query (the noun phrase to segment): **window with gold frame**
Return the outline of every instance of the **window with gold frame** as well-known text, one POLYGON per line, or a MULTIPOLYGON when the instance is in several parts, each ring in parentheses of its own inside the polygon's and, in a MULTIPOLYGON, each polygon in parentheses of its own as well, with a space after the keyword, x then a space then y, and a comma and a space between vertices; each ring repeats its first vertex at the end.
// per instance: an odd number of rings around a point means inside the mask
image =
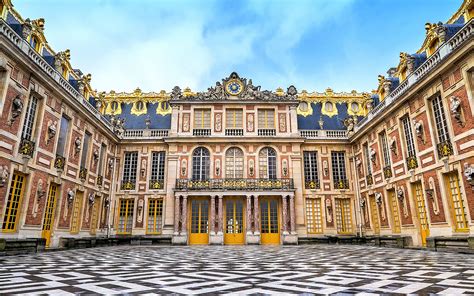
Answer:
POLYGON ((258 128, 261 129, 274 129, 275 127, 275 113, 274 109, 259 109, 258 112, 258 128))
POLYGON ((148 211, 147 232, 149 234, 157 234, 161 233, 162 229, 162 220, 163 204, 163 200, 161 199, 149 199, 148 202, 148 211))
POLYGON ((244 154, 243 152, 240 148, 234 147, 230 148, 226 151, 225 166, 225 170, 226 172, 225 177, 228 178, 243 178, 244 176, 243 172, 244 160, 244 154))
POLYGON ((226 109, 226 128, 231 129, 242 129, 243 127, 243 110, 241 109, 226 109))
POLYGON ((3 222, 2 231, 5 232, 15 232, 17 228, 17 223, 19 219, 20 214, 19 212, 21 208, 20 206, 23 198, 26 179, 24 175, 17 173, 12 174, 12 178, 8 195, 3 222))
POLYGON ((466 207, 462 195, 460 188, 459 179, 457 172, 453 172, 445 175, 446 187, 449 198, 451 211, 453 220, 454 228, 456 232, 469 232, 469 225, 468 221, 466 207))
POLYGON ((209 109, 195 109, 194 112, 194 129, 210 129, 211 127, 211 110, 209 109))
POLYGON ((319 234, 323 232, 322 208, 321 198, 306 198, 306 220, 307 230, 308 234, 319 234))

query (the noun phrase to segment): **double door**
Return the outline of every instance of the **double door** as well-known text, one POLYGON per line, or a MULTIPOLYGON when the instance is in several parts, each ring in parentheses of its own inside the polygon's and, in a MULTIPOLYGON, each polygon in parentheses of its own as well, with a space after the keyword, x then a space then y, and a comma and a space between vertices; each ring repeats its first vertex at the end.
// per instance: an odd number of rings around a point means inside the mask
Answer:
POLYGON ((260 212, 261 244, 280 244, 279 215, 279 204, 277 198, 267 198, 265 197, 260 199, 260 212))
POLYGON ((245 239, 244 236, 244 203, 242 198, 225 198, 225 215, 224 219, 225 223, 224 240, 224 244, 244 244, 245 239))

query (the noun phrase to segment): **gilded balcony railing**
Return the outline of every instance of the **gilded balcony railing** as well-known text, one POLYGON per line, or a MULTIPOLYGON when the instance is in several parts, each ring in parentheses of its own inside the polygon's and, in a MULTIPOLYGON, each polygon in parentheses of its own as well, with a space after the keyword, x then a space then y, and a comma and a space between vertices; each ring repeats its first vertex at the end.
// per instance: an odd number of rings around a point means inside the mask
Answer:
POLYGON ((97 178, 96 183, 98 186, 102 186, 103 182, 103 177, 102 175, 98 175, 97 178))
POLYGON ((366 180, 367 186, 373 185, 373 178, 372 174, 368 174, 366 177, 366 180))
POLYGON ((305 180, 305 188, 308 189, 318 189, 320 188, 320 184, 319 180, 305 180))
POLYGON ((130 180, 122 180, 121 186, 121 190, 135 190, 136 185, 135 183, 137 182, 130 180))
POLYGON ((418 164, 416 156, 408 156, 406 159, 407 166, 408 170, 412 170, 417 168, 418 166, 418 164))
POLYGON ((385 179, 391 178, 393 176, 392 171, 392 170, 391 166, 387 166, 383 168, 383 171, 385 179))
POLYGON ((293 179, 289 178, 273 179, 257 179, 235 178, 226 178, 224 179, 210 179, 204 180, 182 179, 177 179, 175 189, 178 190, 247 190, 251 191, 266 190, 293 190, 294 186, 293 179))
POLYGON ((164 181, 162 180, 150 180, 149 185, 149 189, 155 190, 164 189, 164 181))
POLYGON ((88 172, 87 168, 81 167, 79 171, 79 178, 84 181, 85 179, 86 181, 87 176, 87 172, 88 172))
POLYGON ((27 156, 32 157, 34 152, 35 144, 33 141, 23 138, 20 143, 19 150, 20 153, 27 156))
POLYGON ((54 166, 56 169, 63 170, 65 165, 66 160, 65 157, 58 155, 57 154, 54 162, 54 166))
POLYGON ((437 149, 439 158, 442 158, 447 157, 451 155, 453 155, 453 148, 452 143, 448 140, 446 141, 444 141, 438 144, 437 145, 437 149))
POLYGON ((338 179, 340 180, 335 180, 334 187, 337 189, 349 189, 349 183, 347 179, 338 179))

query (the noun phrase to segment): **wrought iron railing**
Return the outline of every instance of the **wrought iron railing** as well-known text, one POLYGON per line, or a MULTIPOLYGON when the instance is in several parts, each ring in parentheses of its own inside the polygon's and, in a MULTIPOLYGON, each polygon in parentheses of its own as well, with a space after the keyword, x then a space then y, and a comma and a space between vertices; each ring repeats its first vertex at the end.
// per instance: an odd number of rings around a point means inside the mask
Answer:
POLYGON ((164 181, 162 180, 150 180, 149 185, 149 189, 155 190, 164 189, 164 181))
POLYGON ((408 156, 406 159, 407 166, 408 170, 412 170, 417 168, 418 166, 418 162, 416 156, 408 156))
POLYGON ((335 180, 334 185, 335 188, 337 189, 341 189, 341 190, 345 189, 349 189, 349 183, 347 179, 338 179, 340 180, 335 180))
POLYGON ((320 188, 320 184, 319 180, 305 180, 305 188, 308 189, 318 189, 320 188))
POLYGON ((86 180, 87 176, 87 172, 88 172, 87 168, 83 167, 80 167, 79 173, 79 177, 82 181, 86 180))
POLYGON ((136 182, 131 180, 122 180, 121 186, 121 190, 135 190, 136 186, 136 182))
POLYGON ((32 141, 27 139, 23 138, 20 143, 19 149, 19 153, 31 157, 33 157, 33 155, 35 147, 35 142, 32 141))
POLYGON ((367 186, 369 186, 373 185, 373 178, 372 174, 367 174, 366 179, 367 186))
POLYGON ((211 134, 211 129, 193 129, 193 135, 196 136, 210 136, 211 134))
POLYGON ((54 163, 54 167, 59 170, 63 170, 64 169, 66 160, 65 157, 58 155, 57 154, 54 163))
POLYGON ((96 183, 98 186, 102 186, 103 184, 103 177, 102 175, 98 175, 97 178, 96 183))
POLYGON ((393 176, 392 171, 392 170, 391 166, 385 166, 383 169, 383 171, 385 179, 391 178, 393 176))
POLYGON ((289 178, 273 179, 257 179, 235 178, 226 178, 224 179, 210 179, 204 180, 182 179, 177 179, 175 189, 178 190, 249 190, 253 191, 262 190, 290 190, 294 189, 293 179, 289 178))
POLYGON ((446 141, 444 141, 438 144, 437 145, 437 149, 439 158, 442 158, 447 157, 453 155, 453 148, 452 143, 448 140, 446 141))

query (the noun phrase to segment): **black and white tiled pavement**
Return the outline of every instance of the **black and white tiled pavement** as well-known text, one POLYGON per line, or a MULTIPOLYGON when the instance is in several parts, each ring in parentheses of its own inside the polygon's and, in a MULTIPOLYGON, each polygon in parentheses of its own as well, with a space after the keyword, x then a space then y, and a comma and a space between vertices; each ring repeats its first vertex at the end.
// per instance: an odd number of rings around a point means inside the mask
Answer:
POLYGON ((412 250, 379 248, 364 246, 311 245, 307 246, 270 247, 260 246, 202 246, 198 247, 124 246, 62 251, 0 258, 0 294, 60 295, 97 293, 104 294, 240 294, 354 294, 365 295, 388 294, 474 294, 474 255, 441 253, 412 250))

